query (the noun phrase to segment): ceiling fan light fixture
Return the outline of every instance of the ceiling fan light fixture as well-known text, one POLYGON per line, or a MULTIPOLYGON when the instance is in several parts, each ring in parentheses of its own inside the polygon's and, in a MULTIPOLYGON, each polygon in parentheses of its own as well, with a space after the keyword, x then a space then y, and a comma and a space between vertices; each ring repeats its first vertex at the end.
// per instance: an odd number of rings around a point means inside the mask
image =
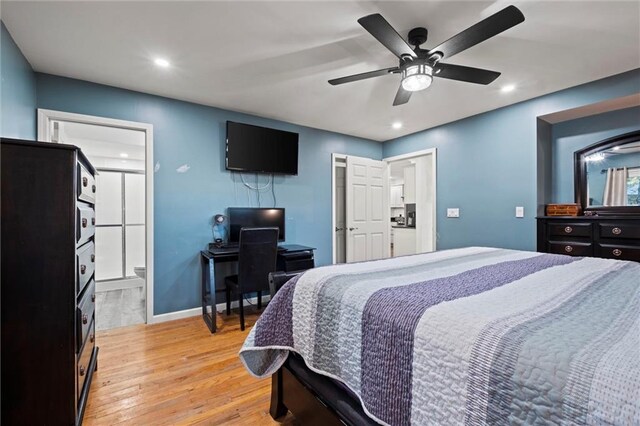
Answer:
POLYGON ((402 76, 402 86, 404 90, 413 92, 423 90, 429 87, 432 82, 433 68, 426 64, 416 64, 414 65, 410 65, 403 69, 401 74, 402 76))

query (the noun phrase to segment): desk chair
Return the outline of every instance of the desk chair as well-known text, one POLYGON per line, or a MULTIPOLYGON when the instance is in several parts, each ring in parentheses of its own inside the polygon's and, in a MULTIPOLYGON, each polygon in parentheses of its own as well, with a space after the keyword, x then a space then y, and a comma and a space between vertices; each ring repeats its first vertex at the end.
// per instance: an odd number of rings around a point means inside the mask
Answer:
POLYGON ((240 232, 238 262, 238 275, 229 276, 225 278, 227 307, 227 315, 230 315, 232 295, 237 296, 239 302, 241 330, 245 330, 243 304, 244 294, 257 292, 258 298, 258 309, 261 308, 262 291, 269 291, 268 275, 276 270, 277 246, 279 230, 276 226, 272 228, 242 228, 240 232))

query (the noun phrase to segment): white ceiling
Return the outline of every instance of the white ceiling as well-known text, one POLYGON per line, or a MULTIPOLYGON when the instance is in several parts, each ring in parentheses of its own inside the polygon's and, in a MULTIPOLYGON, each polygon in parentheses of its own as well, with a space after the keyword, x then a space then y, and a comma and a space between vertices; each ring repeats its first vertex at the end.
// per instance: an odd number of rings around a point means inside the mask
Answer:
POLYGON ((146 92, 382 141, 404 135, 531 98, 640 67, 640 1, 497 1, 422 1, 404 2, 352 1, 242 2, 58 2, 2 1, 2 20, 35 70, 146 92), (400 76, 394 75, 333 87, 326 83, 328 79, 396 65, 396 59, 357 23, 357 18, 379 12, 404 36, 412 27, 427 26, 430 38, 423 47, 431 47, 508 5, 515 4, 525 15, 527 21, 450 59, 450 63, 493 69, 504 74, 489 87, 439 79, 426 91, 416 93, 407 105, 392 107, 400 76), (166 57, 173 65, 168 69, 159 69, 151 61, 156 57, 166 57), (517 84, 517 90, 504 95, 499 89, 504 84, 517 84), (404 125, 398 131, 390 126, 396 120, 404 125))
POLYGON ((145 159, 145 133, 140 131, 72 122, 65 122, 59 121, 59 138, 60 142, 79 146, 85 154, 91 159, 97 158, 117 160, 118 167, 124 167, 134 161, 141 161, 145 159))

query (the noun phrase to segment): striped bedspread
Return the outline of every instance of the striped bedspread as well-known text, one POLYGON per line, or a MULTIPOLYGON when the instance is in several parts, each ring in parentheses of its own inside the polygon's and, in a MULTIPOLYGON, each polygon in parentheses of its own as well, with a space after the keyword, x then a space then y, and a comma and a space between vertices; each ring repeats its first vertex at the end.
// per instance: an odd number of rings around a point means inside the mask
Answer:
POLYGON ((285 285, 273 299, 251 331, 239 354, 250 373, 263 378, 277 371, 291 350, 300 354, 310 369, 343 382, 359 397, 367 414, 382 424, 400 425, 505 424, 595 424, 640 425, 640 264, 605 259, 572 257, 489 248, 468 248, 362 263, 331 266, 310 270, 285 285))

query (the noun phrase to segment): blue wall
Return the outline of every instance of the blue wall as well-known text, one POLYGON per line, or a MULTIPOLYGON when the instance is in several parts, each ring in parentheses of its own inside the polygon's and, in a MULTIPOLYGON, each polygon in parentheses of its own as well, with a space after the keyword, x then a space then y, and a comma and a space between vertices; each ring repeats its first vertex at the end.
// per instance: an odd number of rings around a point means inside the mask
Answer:
MULTIPOLYGON (((228 206, 248 206, 247 195, 241 183, 234 184, 231 173, 224 170, 224 144, 227 120, 231 120, 296 132, 300 133, 299 176, 275 178, 277 205, 286 209, 286 224, 287 242, 306 244, 317 247, 316 262, 322 265, 331 263, 331 204, 331 153, 335 152, 381 159, 382 144, 372 141, 165 98, 82 81, 37 73, 38 107, 154 124, 154 160, 161 166, 154 176, 155 264, 154 308, 155 315, 199 306, 200 265, 199 253, 212 239, 211 219, 214 214, 223 212, 228 206), (191 168, 185 173, 177 173, 175 169, 187 163, 191 168)), ((270 193, 263 193, 263 206, 273 202, 270 193)))
MULTIPOLYGON (((640 107, 635 107, 605 113, 579 119, 559 123, 552 126, 552 201, 558 203, 574 203, 574 173, 573 156, 574 152, 604 139, 636 130, 640 130, 640 107)), ((601 187, 604 188, 604 179, 601 187)), ((601 202, 601 193, 598 198, 601 202)))
POLYGON ((30 139, 36 139, 36 88, 35 77, 31 67, 15 43, 4 24, 0 20, 0 74, 1 78, 0 87, 0 136, 7 137, 30 139))
POLYGON ((640 69, 561 91, 386 142, 383 147, 383 156, 388 157, 433 147, 437 148, 437 214, 438 250, 472 245, 481 245, 530 250, 535 250, 535 218, 537 207, 537 116, 551 113, 640 92, 640 69), (459 219, 446 219, 446 207, 457 207, 461 209, 459 219), (515 218, 515 206, 525 206, 525 217, 521 219, 515 218))
MULTIPOLYGON (((226 119, 300 132, 300 176, 276 178, 277 205, 287 208, 287 241, 317 246, 318 265, 331 262, 331 181, 330 153, 336 152, 375 158, 388 157, 432 147, 438 148, 438 249, 482 245, 534 250, 537 185, 536 117, 605 100, 640 92, 640 70, 636 70, 451 123, 381 144, 348 136, 77 80, 34 73, 2 24, 2 135, 31 139, 36 137, 36 107, 150 123, 154 125, 154 160, 161 166, 155 174, 155 315, 198 306, 200 270, 197 253, 211 240, 211 217, 229 206, 248 206, 246 190, 225 171, 223 146, 226 119), (460 219, 446 219, 446 207, 461 207, 460 219), (515 219, 513 208, 518 205, 525 206, 526 219, 515 219), (185 164, 191 166, 187 173, 177 173, 175 169, 185 164)), ((575 134, 595 134, 603 129, 588 130, 589 120, 573 129, 575 134)), ((633 126, 633 117, 626 117, 614 131, 633 126)), ((559 126, 552 131, 564 149, 563 132, 559 126)), ((563 197, 564 184, 557 186, 558 197, 563 197)), ((263 194, 263 204, 271 203, 269 194, 263 194)))

